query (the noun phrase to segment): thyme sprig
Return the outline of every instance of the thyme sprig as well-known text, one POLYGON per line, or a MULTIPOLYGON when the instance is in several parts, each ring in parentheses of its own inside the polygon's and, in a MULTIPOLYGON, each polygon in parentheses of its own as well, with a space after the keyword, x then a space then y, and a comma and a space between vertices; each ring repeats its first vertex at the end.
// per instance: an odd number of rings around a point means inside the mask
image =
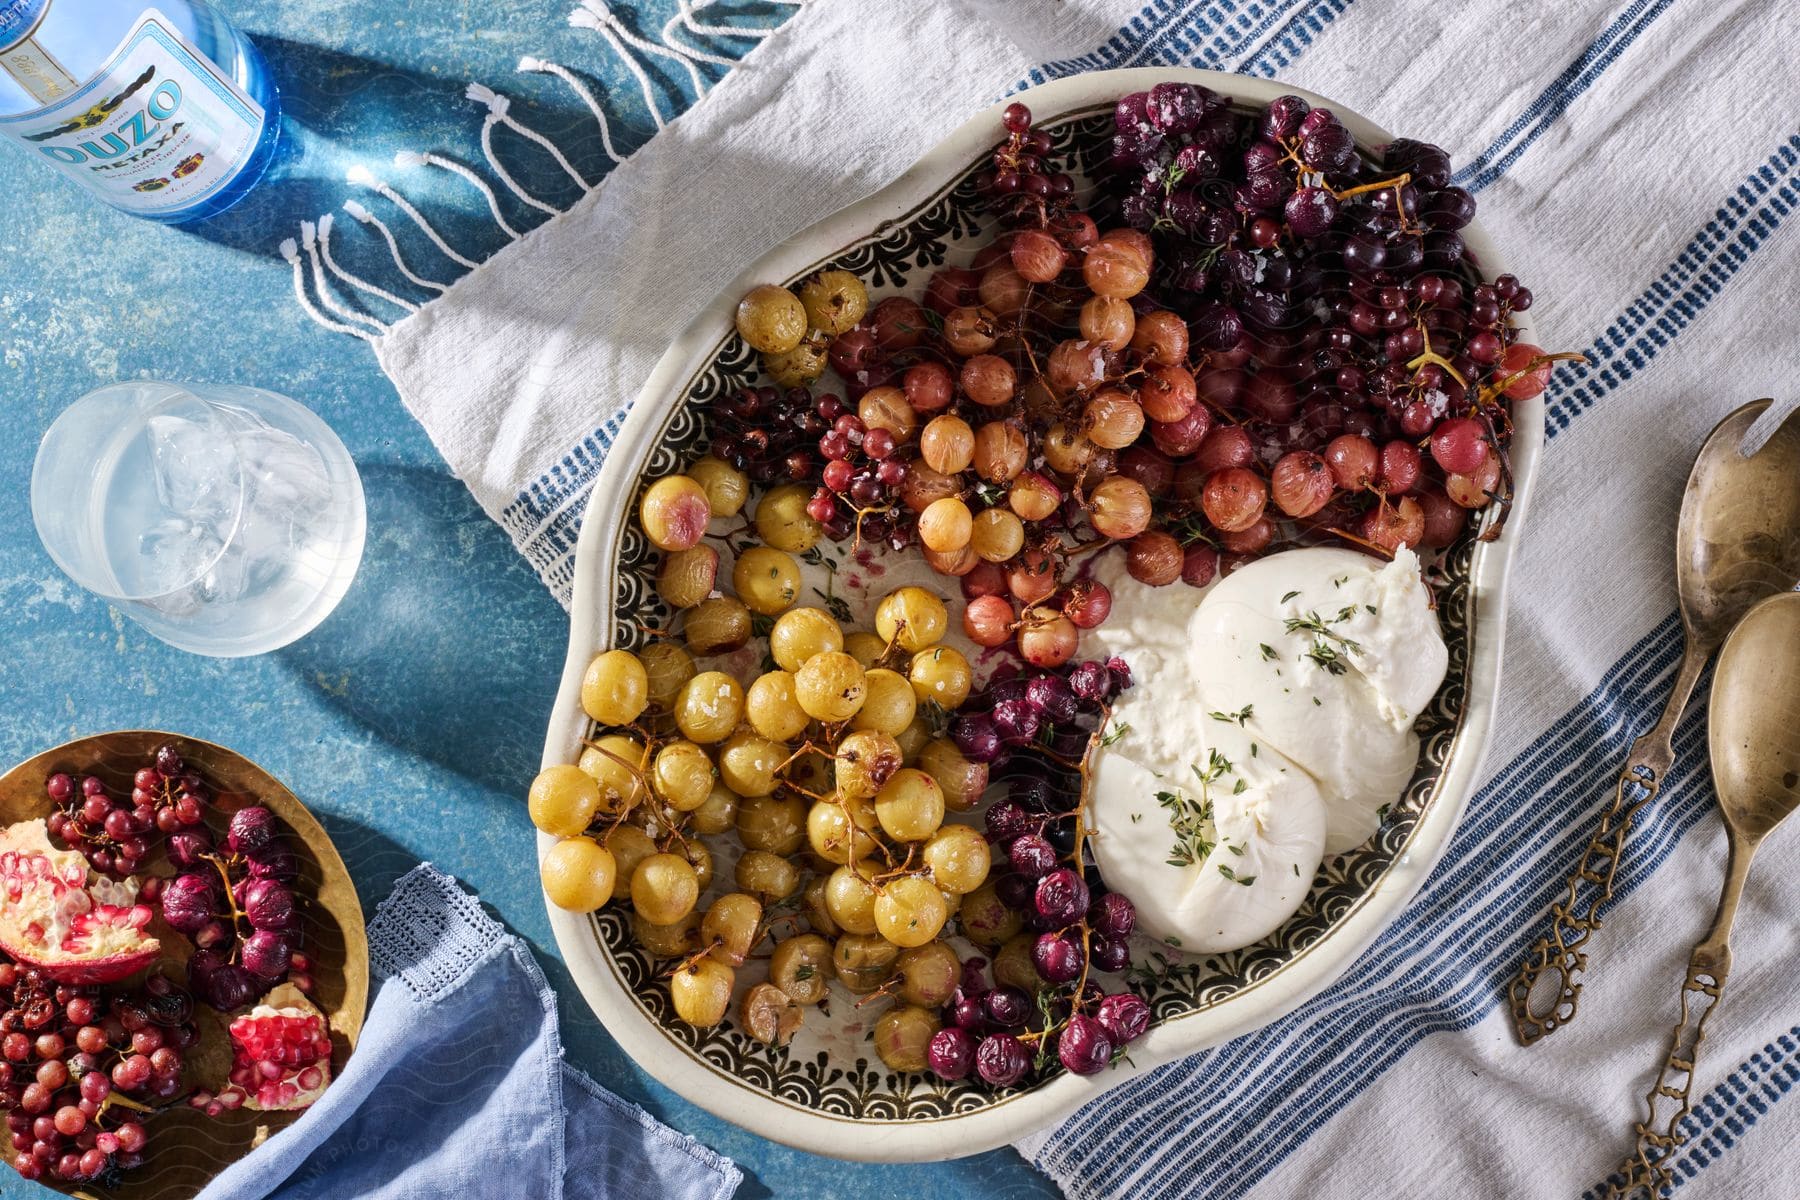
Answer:
POLYGON ((1157 791, 1155 798, 1168 815, 1167 820, 1176 838, 1167 863, 1172 866, 1183 867, 1203 862, 1217 845, 1207 837, 1214 819, 1214 809, 1209 787, 1233 769, 1233 764, 1216 749, 1210 749, 1205 769, 1197 763, 1189 764, 1199 784, 1199 796, 1190 796, 1182 789, 1157 791))

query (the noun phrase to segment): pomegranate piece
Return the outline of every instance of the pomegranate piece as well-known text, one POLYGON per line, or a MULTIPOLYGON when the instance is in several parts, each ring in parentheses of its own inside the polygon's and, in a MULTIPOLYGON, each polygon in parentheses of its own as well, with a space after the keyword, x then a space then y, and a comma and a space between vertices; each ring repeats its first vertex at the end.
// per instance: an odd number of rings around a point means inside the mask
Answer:
POLYGON ((44 819, 14 823, 0 833, 0 948, 21 964, 37 967, 58 983, 81 985, 116 982, 150 964, 160 953, 160 943, 144 931, 153 914, 149 905, 137 903, 138 885, 134 880, 114 880, 92 873, 84 856, 78 851, 57 849, 50 841, 44 819))
POLYGON ((234 1054, 228 1084, 216 1096, 224 1108, 244 1107, 264 1111, 288 1111, 306 1108, 320 1096, 330 1082, 332 1045, 324 1016, 294 985, 285 983, 271 990, 251 1012, 232 1021, 228 1027, 234 1054))

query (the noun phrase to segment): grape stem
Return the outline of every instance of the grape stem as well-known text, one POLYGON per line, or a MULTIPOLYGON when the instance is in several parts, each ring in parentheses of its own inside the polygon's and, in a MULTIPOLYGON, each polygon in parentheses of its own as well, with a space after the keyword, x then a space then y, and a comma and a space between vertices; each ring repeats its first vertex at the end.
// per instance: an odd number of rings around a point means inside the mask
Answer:
POLYGON ((895 630, 881 654, 877 656, 870 669, 889 669, 903 657, 905 652, 899 643, 899 638, 906 628, 908 623, 905 617, 896 618, 895 630))
POLYGON ((1396 191, 1396 208, 1399 209, 1399 200, 1398 189, 1411 182, 1410 172, 1404 172, 1397 176, 1344 189, 1328 189, 1335 198, 1341 201, 1357 195, 1369 193, 1391 188, 1396 191))
POLYGON ((111 1107, 119 1106, 143 1113, 154 1113, 160 1110, 152 1106, 130 1099, 115 1088, 108 1093, 100 1104, 95 1114, 95 1121, 111 1107))
POLYGON ((239 908, 232 892, 232 886, 225 860, 217 855, 208 853, 201 855, 214 865, 219 874, 224 885, 225 898, 230 910, 234 936, 241 938, 241 923, 247 920, 239 908))
MULTIPOLYGON (((1394 559, 1394 553, 1390 550, 1341 528, 1336 526, 1327 528, 1328 532, 1360 546, 1390 561, 1394 559)), ((1381 502, 1386 507, 1386 499, 1384 495, 1381 502)))
MULTIPOLYGON (((881 885, 886 881, 910 875, 929 876, 929 870, 913 871, 912 866, 913 858, 917 847, 917 843, 908 843, 906 858, 902 862, 899 867, 872 877, 867 881, 878 891, 882 891, 881 885)), ((892 864, 892 856, 889 852, 888 857, 890 867, 892 864)))
POLYGON ((855 1002, 853 1007, 859 1009, 866 1004, 878 999, 888 997, 903 981, 901 976, 895 975, 855 1002))
POLYGON ((1456 380, 1459 385, 1467 389, 1467 379, 1454 367, 1450 361, 1439 354, 1432 347, 1429 332, 1422 317, 1418 319, 1417 327, 1423 340, 1423 349, 1421 353, 1406 363, 1407 369, 1415 373, 1424 365, 1435 364, 1456 380))
POLYGON ((1481 403, 1486 404, 1495 400, 1512 384, 1528 376, 1540 367, 1558 361, 1569 361, 1584 364, 1590 362, 1585 355, 1574 352, 1559 352, 1536 355, 1521 369, 1497 381, 1492 381, 1481 389, 1480 397, 1481 403))

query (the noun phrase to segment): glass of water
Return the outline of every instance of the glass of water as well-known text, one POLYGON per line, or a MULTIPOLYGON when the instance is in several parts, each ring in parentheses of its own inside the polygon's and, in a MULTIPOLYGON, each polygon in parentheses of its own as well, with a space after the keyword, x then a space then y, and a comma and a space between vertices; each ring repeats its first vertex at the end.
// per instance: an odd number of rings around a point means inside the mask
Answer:
POLYGON ((348 589, 363 552, 366 519, 363 489, 350 455, 333 431, 307 408, 282 395, 248 387, 139 381, 107 386, 82 397, 57 418, 39 445, 30 488, 37 532, 51 557, 77 584, 110 600, 156 637, 187 651, 221 657, 253 655, 281 647, 308 633, 332 611, 348 589))

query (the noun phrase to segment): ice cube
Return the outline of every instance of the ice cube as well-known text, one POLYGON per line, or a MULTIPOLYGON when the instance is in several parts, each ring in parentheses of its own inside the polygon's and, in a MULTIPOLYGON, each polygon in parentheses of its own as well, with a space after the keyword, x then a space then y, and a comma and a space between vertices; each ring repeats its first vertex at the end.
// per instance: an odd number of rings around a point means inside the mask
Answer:
POLYGON ((227 530, 239 503, 240 475, 230 436, 209 419, 199 421, 161 413, 148 419, 147 430, 151 450, 152 472, 159 501, 171 513, 221 532, 227 530))
POLYGON ((249 589, 252 560, 240 537, 226 547, 200 582, 196 590, 200 601, 205 604, 220 604, 233 602, 243 597, 249 589))
POLYGON ((331 482, 323 459, 312 446, 283 430, 263 426, 243 430, 236 435, 236 445, 249 503, 266 512, 279 512, 298 522, 304 522, 325 508, 332 498, 331 482))
POLYGON ((171 615, 184 615, 196 610, 203 599, 194 585, 208 574, 222 548, 219 538, 207 527, 182 517, 171 517, 157 523, 139 535, 138 548, 145 561, 138 572, 137 584, 147 595, 150 606, 171 615))

